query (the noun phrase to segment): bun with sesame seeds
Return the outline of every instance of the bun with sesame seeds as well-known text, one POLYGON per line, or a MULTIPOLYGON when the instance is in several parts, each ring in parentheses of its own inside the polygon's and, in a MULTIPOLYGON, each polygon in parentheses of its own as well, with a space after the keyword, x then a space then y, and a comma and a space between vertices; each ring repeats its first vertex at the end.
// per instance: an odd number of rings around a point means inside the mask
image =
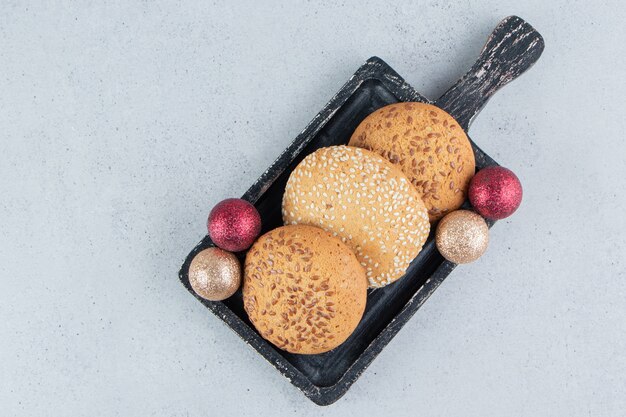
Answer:
POLYGON ((418 193, 400 169, 375 153, 363 149, 347 146, 333 146, 322 148, 307 156, 292 172, 286 185, 282 206, 284 224, 306 224, 323 228, 339 238, 354 251, 359 262, 365 269, 370 287, 382 287, 395 281, 403 276, 410 263, 419 253, 428 236, 430 227, 427 210, 418 193))
POLYGON ((413 102, 415 103, 399 103, 386 106, 374 112, 364 119, 352 135, 349 145, 371 150, 386 158, 401 169, 420 193, 428 210, 430 221, 436 221, 449 212, 458 209, 465 201, 470 181, 475 172, 475 162, 473 150, 466 134, 454 118, 440 108, 429 104, 413 102))
POLYGON ((344 342, 352 333, 358 324, 365 309, 367 294, 367 283, 364 270, 351 250, 337 238, 319 228, 303 225, 282 226, 261 236, 248 252, 245 262, 243 284, 243 297, 244 307, 252 323, 264 338, 283 350, 300 354, 316 354, 329 351, 344 342))

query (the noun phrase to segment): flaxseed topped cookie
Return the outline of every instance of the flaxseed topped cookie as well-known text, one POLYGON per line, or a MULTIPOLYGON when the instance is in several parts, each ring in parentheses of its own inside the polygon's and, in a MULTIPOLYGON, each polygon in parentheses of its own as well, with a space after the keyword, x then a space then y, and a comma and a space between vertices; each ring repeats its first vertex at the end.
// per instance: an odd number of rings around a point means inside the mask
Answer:
POLYGON ((337 238, 319 228, 303 225, 282 226, 261 236, 248 252, 244 266, 243 295, 244 307, 251 321, 262 336, 279 348, 293 353, 314 354, 326 352, 343 343, 352 333, 360 321, 366 305, 367 283, 364 270, 351 250, 337 238))
POLYGON ((465 200, 470 181, 475 172, 475 162, 473 150, 466 134, 453 117, 438 107, 428 104, 416 103, 399 103, 386 106, 374 112, 364 119, 352 135, 349 145, 359 147, 373 151, 400 167, 420 193, 428 211, 430 221, 436 221, 449 212, 458 209, 465 200))

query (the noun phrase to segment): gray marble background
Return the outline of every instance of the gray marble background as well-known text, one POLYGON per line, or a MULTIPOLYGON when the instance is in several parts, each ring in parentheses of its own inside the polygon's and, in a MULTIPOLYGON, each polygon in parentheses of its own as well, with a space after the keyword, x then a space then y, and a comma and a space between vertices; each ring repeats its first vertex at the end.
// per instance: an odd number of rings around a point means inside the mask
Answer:
POLYGON ((1 2, 0 19, 0 412, 4 416, 343 416, 347 415, 466 416, 624 416, 626 412, 626 207, 625 82, 626 6, 620 1, 424 1, 389 4, 359 1, 313 2, 87 2, 69 7, 38 2, 1 2), (212 205, 223 198, 242 194, 362 63, 371 55, 381 56, 423 94, 435 99, 469 67, 498 20, 512 13, 525 18, 545 36, 547 48, 537 65, 494 97, 471 128, 471 136, 487 153, 519 175, 526 190, 523 205, 514 216, 495 225, 487 254, 476 263, 456 269, 343 398, 328 408, 316 407, 191 296, 178 282, 177 271, 184 257, 205 232, 205 219, 212 205))

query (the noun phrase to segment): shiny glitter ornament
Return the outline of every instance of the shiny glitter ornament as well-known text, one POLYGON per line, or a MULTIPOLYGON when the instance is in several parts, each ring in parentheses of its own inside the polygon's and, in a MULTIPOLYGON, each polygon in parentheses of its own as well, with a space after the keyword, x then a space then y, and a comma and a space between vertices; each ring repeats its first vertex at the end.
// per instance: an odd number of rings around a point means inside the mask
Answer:
POLYGON ((521 203, 523 193, 521 183, 517 177, 513 172, 506 168, 498 166, 491 166, 481 170, 471 179, 469 190, 469 200, 476 211, 484 217, 491 219, 502 219, 507 217, 514 213, 521 203))
POLYGON ((436 232, 436 245, 440 253, 448 260, 457 264, 468 263, 475 261, 484 253, 487 248, 489 239, 489 232, 488 227, 484 219, 479 215, 471 211, 465 210, 457 210, 446 215, 439 223, 436 232))
POLYGON ((188 275, 190 284, 196 293, 203 298, 212 301, 221 301, 233 295, 241 285, 242 272, 240 263, 234 254, 215 247, 211 247, 200 252, 195 256, 190 265, 188 275))
POLYGON ((210 213, 208 220, 208 230, 212 241, 219 247, 227 251, 236 252, 242 251, 249 248, 261 232, 261 219, 259 214, 255 207, 247 201, 240 199, 231 198, 222 201, 215 206, 210 213))

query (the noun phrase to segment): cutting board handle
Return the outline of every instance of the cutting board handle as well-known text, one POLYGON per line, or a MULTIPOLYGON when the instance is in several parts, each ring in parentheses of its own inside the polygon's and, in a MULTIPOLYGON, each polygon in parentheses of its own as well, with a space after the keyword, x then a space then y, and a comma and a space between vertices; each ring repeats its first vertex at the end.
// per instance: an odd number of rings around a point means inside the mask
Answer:
POLYGON ((436 105, 451 114, 466 131, 472 121, 492 95, 500 88, 519 76, 534 64, 543 52, 545 44, 543 38, 532 26, 517 16, 509 16, 500 22, 490 36, 479 57, 473 66, 460 80, 435 102, 436 105))

